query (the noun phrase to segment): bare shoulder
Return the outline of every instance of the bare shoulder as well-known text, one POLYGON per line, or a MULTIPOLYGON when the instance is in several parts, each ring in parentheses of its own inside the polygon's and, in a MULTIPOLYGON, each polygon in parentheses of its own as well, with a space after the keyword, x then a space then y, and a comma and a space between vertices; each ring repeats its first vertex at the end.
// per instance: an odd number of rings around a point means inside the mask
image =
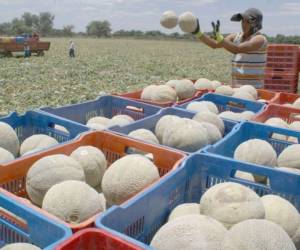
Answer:
POLYGON ((260 34, 258 34, 251 38, 252 41, 261 42, 266 42, 267 40, 267 39, 264 35, 260 34))

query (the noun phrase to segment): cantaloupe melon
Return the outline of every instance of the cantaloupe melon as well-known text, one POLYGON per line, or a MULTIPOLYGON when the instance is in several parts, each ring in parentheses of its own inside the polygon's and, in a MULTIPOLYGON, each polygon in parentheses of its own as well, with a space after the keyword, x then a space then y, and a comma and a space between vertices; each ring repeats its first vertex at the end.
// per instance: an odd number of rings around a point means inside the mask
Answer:
POLYGON ((200 102, 195 101, 188 104, 186 109, 190 111, 198 112, 205 111, 209 111, 214 113, 217 114, 219 113, 219 111, 217 107, 213 102, 207 101, 198 101, 200 102))
POLYGON ((224 238, 221 244, 222 245, 221 250, 296 250, 293 242, 285 231, 279 226, 271 221, 265 220, 250 219, 241 222, 235 225, 226 233, 224 238))
POLYGON ((35 134, 25 139, 21 145, 20 150, 20 155, 24 155, 26 153, 30 151, 37 151, 49 148, 58 144, 58 141, 54 138, 44 134, 35 134))
POLYGON ((183 216, 192 215, 199 215, 200 213, 200 207, 198 203, 184 203, 182 204, 177 206, 173 209, 168 218, 168 221, 170 221, 178 218, 183 216))
POLYGON ((198 90, 213 90, 215 89, 213 83, 208 79, 204 78, 200 78, 195 82, 194 87, 198 90))
POLYGON ((173 115, 165 115, 160 118, 156 124, 155 129, 155 134, 160 143, 162 143, 162 139, 165 129, 166 129, 171 126, 172 126, 174 122, 180 120, 181 118, 177 116, 173 115))
MULTIPOLYGON (((292 122, 290 125, 289 123, 289 128, 293 130, 300 131, 300 121, 296 121, 292 122)), ((298 138, 294 137, 288 137, 288 141, 295 143, 299 143, 298 138)))
POLYGON ((160 24, 164 27, 168 29, 171 29, 177 26, 178 20, 178 18, 175 12, 170 10, 169 11, 165 11, 162 15, 161 19, 160 20, 160 24))
POLYGON ((166 82, 166 85, 171 86, 169 87, 175 88, 176 86, 180 81, 181 80, 168 80, 170 81, 166 82))
POLYGON ((247 187, 240 184, 231 182, 221 183, 213 186, 206 191, 202 196, 200 202, 200 213, 211 217, 217 220, 223 224, 226 228, 230 228, 235 224, 248 219, 262 219, 265 217, 265 213, 263 204, 259 197, 254 191, 247 187))
POLYGON ((11 161, 15 159, 12 153, 5 149, 0 147, 0 164, 3 163, 5 163, 11 161))
POLYGON ((230 88, 232 87, 226 85, 222 85, 222 86, 216 88, 215 93, 218 94, 222 95, 231 96, 235 93, 234 92, 233 88, 230 88))
MULTIPOLYGON (((296 229, 296 233, 293 235, 292 239, 297 249, 300 249, 300 225, 297 230, 296 229)), ((299 222, 300 220, 300 215, 299 217, 299 222)))
POLYGON ((183 32, 190 33, 194 32, 196 30, 197 26, 197 18, 193 13, 189 12, 185 12, 180 15, 178 20, 179 26, 183 32))
POLYGON ((34 245, 27 243, 11 243, 13 244, 8 244, 1 248, 1 250, 40 250, 42 249, 34 245))
POLYGON ((68 180, 54 185, 47 191, 42 204, 42 208, 46 211, 56 216, 66 222, 73 224, 77 224, 82 222, 90 218, 96 214, 103 211, 103 209, 100 197, 97 191, 84 182, 72 180, 68 180))
POLYGON ((295 144, 291 145, 286 148, 279 154, 277 162, 278 162, 278 167, 294 168, 299 169, 300 169, 300 156, 299 152, 300 148, 300 144, 295 144))
POLYGON ((91 124, 97 124, 101 125, 105 127, 107 127, 110 120, 111 119, 101 116, 95 116, 97 117, 93 117, 88 120, 86 124, 88 127, 91 124))
POLYGON ((225 126, 223 120, 220 118, 215 114, 211 112, 204 111, 196 114, 192 119, 198 122, 206 122, 210 123, 214 125, 218 128, 221 133, 221 135, 223 135, 225 130, 225 126))
POLYGON ((70 156, 74 159, 80 164, 83 169, 85 176, 86 181, 91 187, 95 187, 99 185, 101 185, 101 181, 105 171, 106 171, 107 166, 107 162, 105 156, 101 150, 95 147, 91 146, 81 146, 72 152, 70 156))
POLYGON ((243 91, 247 92, 252 95, 254 99, 257 99, 258 98, 258 94, 256 89, 252 86, 250 85, 244 85, 239 88, 242 92, 243 91))
POLYGON ((141 99, 143 100, 147 100, 151 101, 152 99, 152 94, 156 91, 157 87, 157 85, 150 85, 146 87, 145 87, 142 92, 141 95, 141 99))
POLYGON ((209 139, 209 144, 213 144, 222 139, 222 137, 221 133, 218 128, 214 125, 210 123, 206 122, 201 122, 200 124, 204 127, 205 127, 207 133, 208 141, 209 139))
POLYGON ((242 120, 251 120, 255 115, 255 113, 251 111, 245 111, 239 114, 242 120))
POLYGON ((172 220, 161 227, 154 236, 151 242, 151 247, 158 250, 219 250, 221 246, 221 241, 222 241, 227 230, 223 226, 222 224, 215 220, 209 217, 201 215, 188 215, 172 220))
POLYGON ((112 117, 109 121, 107 126, 110 127, 117 126, 121 126, 119 127, 125 126, 135 121, 134 120, 132 117, 131 117, 127 115, 116 115, 112 117))
POLYGON ((221 82, 217 80, 213 80, 212 82, 211 80, 213 87, 214 90, 219 87, 223 85, 222 84, 221 82))
MULTIPOLYGON (((138 129, 129 133, 128 136, 133 138, 136 139, 144 141, 150 143, 155 144, 159 144, 159 142, 157 138, 153 132, 149 130, 145 129, 138 129)), ((143 151, 130 147, 132 148, 129 148, 130 153, 141 154, 146 154, 148 153, 143 151)))
POLYGON ((208 136, 205 128, 199 123, 195 121, 188 119, 182 119, 181 120, 174 122, 172 126, 168 127, 164 132, 162 139, 162 144, 171 147, 181 150, 189 152, 193 152, 209 144, 208 136))
POLYGON ((19 153, 19 148, 20 146, 18 137, 16 133, 12 127, 8 124, 3 122, 0 122, 0 147, 1 147, 7 150, 13 154, 15 158, 16 157, 17 157, 19 153))
POLYGON ((225 111, 221 112, 218 116, 223 119, 227 119, 236 121, 240 121, 241 119, 241 117, 239 113, 237 113, 230 111, 225 111))
POLYGON ((266 219, 275 223, 282 227, 292 239, 293 235, 294 236, 297 230, 300 225, 299 215, 297 209, 288 201, 276 195, 266 195, 262 197, 261 197, 265 210, 265 219, 266 219))
POLYGON ((144 89, 141 95, 141 99, 144 100, 152 101, 157 102, 175 102, 177 99, 177 95, 175 90, 171 87, 167 85, 150 85, 144 89))
POLYGON ((85 181, 85 177, 84 172, 80 164, 72 158, 68 156, 60 154, 56 154, 58 155, 53 155, 44 157, 35 162, 31 167, 28 172, 26 178, 26 190, 32 202, 40 206, 41 207, 44 196, 49 189, 54 185, 63 181, 68 180, 74 180, 85 181))
MULTIPOLYGON (((247 162, 265 166, 275 167, 277 163, 277 156, 276 152, 272 146, 266 141, 258 139, 251 139, 246 141, 245 141, 238 146, 235 150, 234 155, 234 159, 247 162)), ((256 181, 261 182, 265 182, 266 178, 260 176, 254 175, 256 181)))
POLYGON ((109 204, 114 204, 118 205, 124 202, 155 181, 159 179, 159 173, 157 167, 147 158, 143 156, 135 154, 131 154, 121 158, 113 163, 106 171, 103 177, 102 182, 102 190, 104 195, 106 199, 109 204))
POLYGON ((99 193, 101 205, 103 209, 104 212, 107 208, 106 200, 104 194, 103 193, 99 193))
MULTIPOLYGON (((283 119, 276 117, 271 117, 273 118, 269 118, 265 123, 265 124, 276 127, 283 128, 289 128, 289 126, 283 119)), ((272 136, 272 138, 279 140, 287 140, 287 136, 285 135, 274 133, 272 136)))
POLYGON ((179 99, 180 100, 184 100, 190 98, 191 98, 195 95, 196 91, 196 90, 192 81, 187 79, 182 79, 184 80, 181 80, 176 84, 175 89, 177 95, 179 99))
POLYGON ((236 90, 232 96, 233 97, 245 100, 254 101, 255 101, 255 98, 248 92, 240 90, 237 90, 237 92, 236 90))
POLYGON ((276 166, 276 159, 277 157, 276 152, 272 146, 266 141, 258 139, 251 139, 246 141, 245 141, 239 145, 236 149, 234 153, 234 159, 248 162, 260 165, 270 166, 272 167, 276 166))
POLYGON ((160 102, 173 102, 177 101, 177 96, 176 92, 172 87, 165 85, 159 85, 154 89, 152 90, 151 97, 151 101, 160 102))

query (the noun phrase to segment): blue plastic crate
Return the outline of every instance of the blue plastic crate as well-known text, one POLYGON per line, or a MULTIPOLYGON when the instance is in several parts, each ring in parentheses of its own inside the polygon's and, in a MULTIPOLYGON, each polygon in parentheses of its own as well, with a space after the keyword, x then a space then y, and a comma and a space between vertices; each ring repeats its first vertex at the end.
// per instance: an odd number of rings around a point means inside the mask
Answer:
POLYGON ((186 109, 189 103, 194 102, 206 101, 210 101, 214 103, 218 108, 219 112, 228 111, 236 112, 251 111, 255 113, 261 112, 267 106, 263 103, 250 101, 228 96, 221 95, 210 93, 208 93, 199 98, 187 103, 177 106, 176 105, 177 108, 186 109))
POLYGON ((70 120, 79 124, 84 124, 91 118, 97 116, 103 116, 109 118, 111 118, 116 115, 123 114, 131 116, 134 120, 138 120, 157 113, 161 108, 144 103, 141 103, 121 97, 107 95, 96 98, 97 99, 78 104, 71 105, 60 107, 54 108, 48 107, 40 109, 50 115, 55 115, 55 116, 70 120))
POLYGON ((15 112, 12 113, 7 116, 0 118, 0 122, 4 122, 9 124, 10 126, 14 128, 18 136, 20 143, 30 136, 37 134, 45 134, 50 136, 54 138, 59 142, 63 142, 68 141, 75 138, 80 134, 89 130, 87 127, 80 125, 54 117, 48 115, 42 112, 36 111, 28 111, 24 114, 20 115, 15 112), (64 127, 67 131, 63 131, 58 129, 57 125, 64 127))
POLYGON ((177 169, 158 183, 154 185, 126 203, 120 206, 114 206, 112 207, 96 219, 96 227, 107 230, 117 236, 137 244, 142 247, 150 249, 149 244, 154 235, 161 226, 165 224, 172 209, 183 203, 199 203, 201 197, 204 192, 212 186, 219 183, 231 181, 245 185, 251 188, 261 196, 268 194, 274 194, 279 195, 290 201, 296 206, 299 212, 300 206, 300 191, 299 187, 300 179, 300 175, 295 174, 265 167, 258 167, 252 164, 242 163, 212 155, 201 153, 189 156, 182 167, 177 169), (248 181, 234 177, 237 170, 268 177, 270 182, 269 186, 264 185, 248 181))
POLYGON ((300 132, 292 130, 284 129, 254 122, 250 122, 244 121, 235 127, 229 135, 221 141, 212 146, 206 147, 203 151, 219 155, 226 157, 233 158, 235 149, 243 142, 252 139, 259 139, 264 140, 270 143, 273 147, 278 155, 288 146, 292 144, 291 142, 275 139, 272 138, 273 134, 279 134, 298 138, 299 143, 300 141, 300 132))
POLYGON ((43 249, 51 250, 52 249, 72 235, 72 233, 70 229, 64 225, 56 221, 52 220, 29 207, 24 204, 19 202, 9 194, 1 189, 0 190, 0 248, 7 244, 21 242, 33 244, 43 249))
MULTIPOLYGON (((192 119, 195 114, 195 113, 185 110, 174 108, 165 108, 160 111, 160 112, 156 114, 139 121, 137 121, 133 123, 126 126, 120 127, 113 127, 109 129, 109 130, 113 131, 122 135, 127 135, 131 132, 135 130, 143 128, 146 129, 151 130, 154 134, 155 132, 155 127, 160 118, 166 115, 175 115, 184 118, 188 118, 192 119)), ((225 127, 224 136, 226 136, 232 129, 237 123, 237 122, 232 121, 228 120, 223 120, 224 122, 225 127)), ((191 152, 187 152, 185 153, 189 153, 191 152)))

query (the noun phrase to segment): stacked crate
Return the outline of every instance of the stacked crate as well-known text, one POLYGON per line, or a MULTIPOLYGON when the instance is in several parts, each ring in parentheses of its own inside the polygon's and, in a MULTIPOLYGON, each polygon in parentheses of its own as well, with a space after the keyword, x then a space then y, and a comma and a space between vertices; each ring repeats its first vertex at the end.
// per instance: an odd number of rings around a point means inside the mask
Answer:
POLYGON ((299 59, 299 45, 272 44, 268 46, 266 67, 265 70, 265 74, 264 85, 266 89, 278 92, 286 92, 293 93, 297 92, 298 83, 299 59))

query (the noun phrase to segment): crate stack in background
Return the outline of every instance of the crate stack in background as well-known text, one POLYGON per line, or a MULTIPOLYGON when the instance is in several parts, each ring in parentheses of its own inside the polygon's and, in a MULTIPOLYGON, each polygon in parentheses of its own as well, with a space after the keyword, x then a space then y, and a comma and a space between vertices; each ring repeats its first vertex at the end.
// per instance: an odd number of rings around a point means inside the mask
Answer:
POLYGON ((300 61, 300 54, 298 45, 274 44, 268 45, 267 54, 267 59, 265 71, 264 86, 265 89, 274 91, 279 92, 283 92, 296 93, 298 88, 299 73, 300 61))

